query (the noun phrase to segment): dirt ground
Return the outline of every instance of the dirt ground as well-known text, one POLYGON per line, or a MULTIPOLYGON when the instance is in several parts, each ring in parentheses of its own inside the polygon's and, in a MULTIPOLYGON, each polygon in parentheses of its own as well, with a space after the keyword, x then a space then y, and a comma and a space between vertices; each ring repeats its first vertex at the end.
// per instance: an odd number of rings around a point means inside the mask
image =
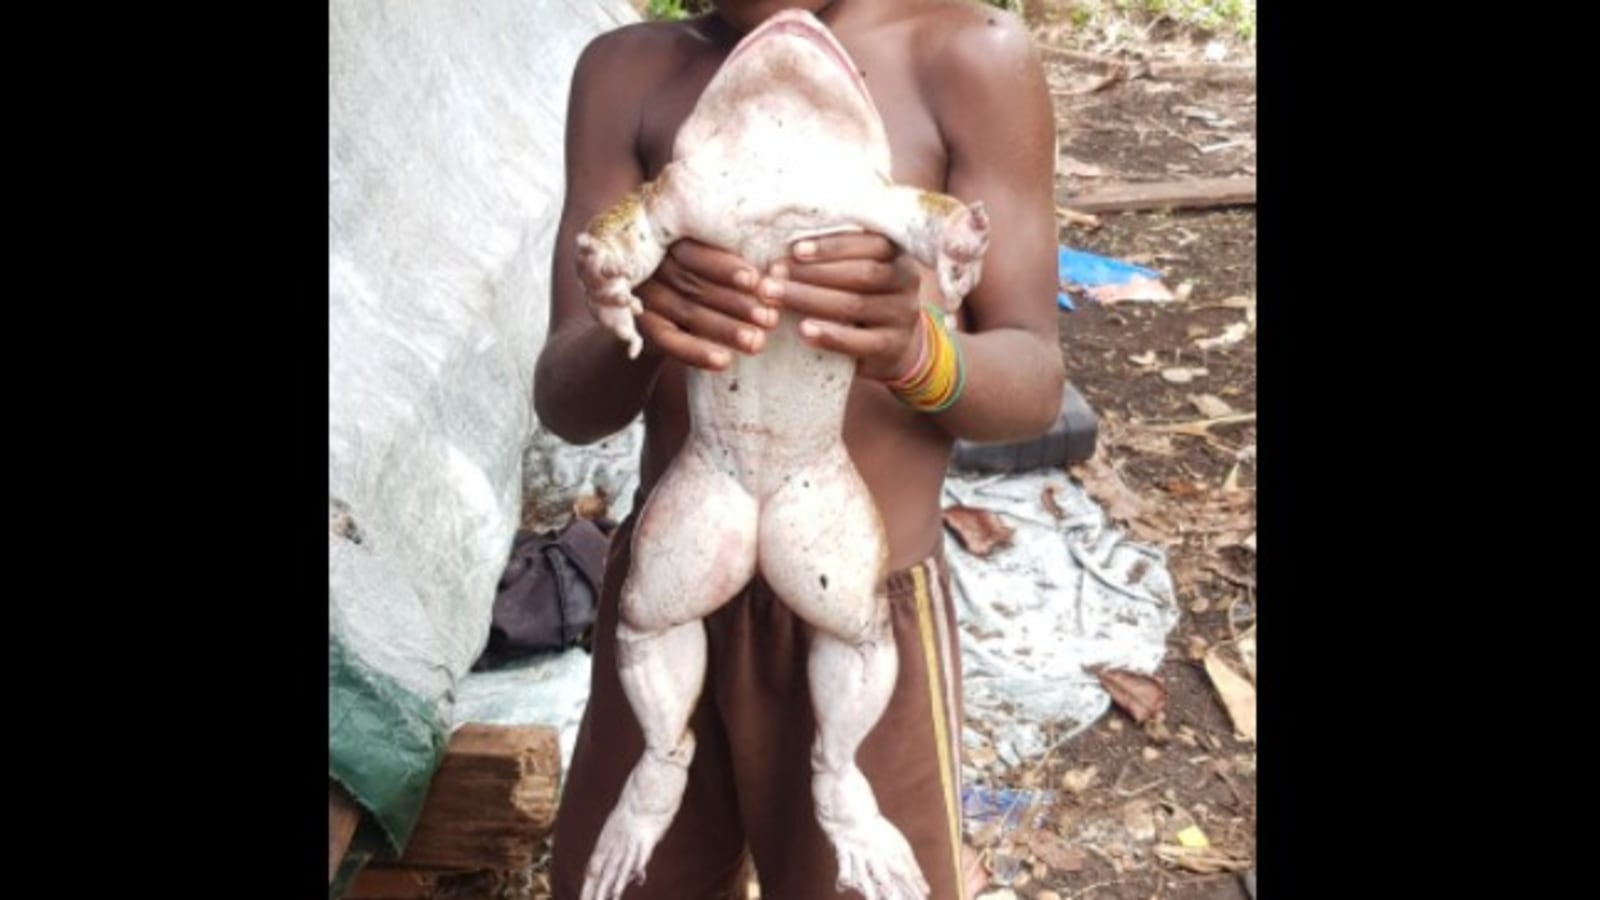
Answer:
MULTIPOLYGON (((1170 302, 1101 304, 1079 297, 1074 312, 1061 314, 1062 348, 1070 378, 1101 417, 1098 456, 1072 472, 1137 538, 1164 546, 1184 613, 1157 676, 1165 709, 1142 725, 1120 707, 1044 760, 1004 776, 1009 786, 1053 789, 1058 799, 1043 814, 1043 834, 972 840, 993 876, 985 900, 1244 900, 1252 895, 1256 816, 1255 746, 1238 733, 1201 658, 1211 648, 1241 669, 1235 641, 1254 622, 1255 346, 1255 214, 1252 206, 1213 210, 1102 214, 1094 227, 1063 215, 1059 235, 1064 245, 1156 268, 1178 297, 1170 302), (1203 833, 1207 847, 1180 851, 1179 832, 1194 833, 1203 833)), ((1255 88, 1249 48, 1159 22, 1142 30, 1086 29, 1068 23, 1058 0, 1029 7, 1049 73, 1059 132, 1057 206, 1095 185, 1255 175, 1255 88)), ((532 897, 548 897, 542 872, 531 873, 532 897)), ((460 883, 450 896, 485 896, 481 881, 475 889, 460 883)))
MULTIPOLYGON (((1166 695, 1165 710, 1142 726, 1118 708, 1017 784, 1056 789, 1059 798, 1045 818, 1069 852, 1035 853, 1037 842, 981 847, 988 857, 1020 856, 1029 875, 1004 886, 992 883, 987 896, 1111 900, 1243 900, 1254 854, 1256 814, 1255 747, 1238 735, 1201 658, 1209 647, 1236 663, 1230 642, 1254 622, 1255 338, 1255 213, 1248 208, 1100 215, 1098 228, 1063 219, 1059 238, 1067 246, 1149 266, 1179 295, 1173 302, 1102 305, 1082 298, 1062 318, 1062 347, 1070 378, 1101 417, 1097 459, 1073 472, 1137 537, 1165 546, 1184 613, 1157 677, 1166 695), (1176 833, 1196 824, 1211 846, 1175 860, 1176 833), (1243 333, 1236 343, 1199 343, 1243 333)), ((1206 38, 1161 27, 1108 51, 1057 23, 1035 27, 1049 70, 1059 132, 1057 203, 1098 184, 1254 175, 1255 87, 1236 62, 1211 64, 1216 81, 1192 77, 1208 70, 1202 55, 1206 38), (1127 61, 1123 77, 1107 82, 1111 70, 1084 59, 1090 52, 1127 61), (1161 71, 1184 71, 1184 77, 1163 79, 1161 71)))

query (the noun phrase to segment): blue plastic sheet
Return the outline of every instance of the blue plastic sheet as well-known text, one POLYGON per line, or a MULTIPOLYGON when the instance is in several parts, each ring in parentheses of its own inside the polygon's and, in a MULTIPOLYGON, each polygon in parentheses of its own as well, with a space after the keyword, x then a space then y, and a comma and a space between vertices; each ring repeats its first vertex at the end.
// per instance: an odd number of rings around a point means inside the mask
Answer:
POLYGON ((1093 297, 1094 289, 1127 285, 1137 281, 1160 282, 1161 274, 1150 269, 1122 261, 1060 246, 1058 250, 1059 283, 1063 289, 1058 295, 1058 305, 1064 310, 1073 311, 1075 307, 1065 288, 1071 286, 1087 289, 1093 297))

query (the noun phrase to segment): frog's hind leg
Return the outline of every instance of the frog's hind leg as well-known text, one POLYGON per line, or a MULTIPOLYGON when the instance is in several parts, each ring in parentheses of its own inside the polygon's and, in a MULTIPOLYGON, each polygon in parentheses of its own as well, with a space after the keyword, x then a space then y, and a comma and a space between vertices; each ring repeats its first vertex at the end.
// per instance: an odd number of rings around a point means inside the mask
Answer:
POLYGON ((582 900, 617 900, 631 881, 643 880, 652 852, 674 818, 683 796, 696 741, 687 724, 702 690, 707 660, 703 618, 722 606, 752 579, 756 563, 757 503, 736 480, 712 464, 691 442, 682 452, 647 501, 634 534, 632 566, 622 590, 618 639, 619 674, 624 691, 643 731, 646 749, 628 778, 590 856, 582 900))
POLYGON ((881 520, 864 483, 840 444, 814 464, 801 467, 767 500, 761 513, 760 566, 764 578, 791 609, 815 629, 807 672, 819 731, 812 749, 813 793, 819 822, 836 850, 839 888, 856 890, 870 900, 922 900, 930 890, 904 835, 881 814, 874 793, 856 763, 856 752, 886 710, 898 675, 898 654, 891 629, 887 596, 881 590, 887 554, 881 520))

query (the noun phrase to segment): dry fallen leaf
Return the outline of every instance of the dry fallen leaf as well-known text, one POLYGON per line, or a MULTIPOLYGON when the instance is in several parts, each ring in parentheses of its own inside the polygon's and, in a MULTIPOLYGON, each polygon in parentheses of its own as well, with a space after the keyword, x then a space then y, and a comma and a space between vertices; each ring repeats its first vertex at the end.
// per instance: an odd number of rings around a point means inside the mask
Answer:
POLYGON ((1235 641, 1235 647, 1241 658, 1252 683, 1256 682, 1256 648, 1255 625, 1251 624, 1235 641))
POLYGON ((1056 499, 1056 492, 1059 485, 1047 485, 1044 489, 1042 496, 1042 503, 1046 510, 1051 513, 1054 518, 1061 519, 1065 517, 1065 512, 1061 507, 1056 499))
POLYGON ((1252 552, 1256 552, 1256 534, 1253 530, 1249 535, 1239 544, 1252 552))
POLYGON ((1162 844, 1155 847, 1156 856, 1164 862, 1189 871, 1204 874, 1213 874, 1232 871, 1243 871, 1249 868, 1252 864, 1249 858, 1231 854, 1216 847, 1190 848, 1176 845, 1162 844))
POLYGON ((1171 732, 1166 723, 1164 713, 1158 713, 1145 724, 1144 729, 1147 737, 1154 743, 1162 746, 1171 740, 1171 732))
POLYGON ((1130 361, 1139 366, 1146 368, 1152 368, 1156 366, 1158 362, 1158 354, 1154 351, 1148 351, 1142 354, 1128 356, 1130 361))
POLYGON ((1220 488, 1226 493, 1238 493, 1241 489, 1239 483, 1240 463, 1235 462, 1220 488))
POLYGON ((1164 482, 1161 486, 1164 491, 1176 498, 1185 499, 1196 497, 1208 493, 1208 489, 1204 483, 1186 479, 1172 479, 1164 482))
POLYGON ((963 748, 967 761, 978 768, 986 768, 997 759, 997 752, 992 747, 985 746, 971 746, 963 748))
POLYGON ((1091 231, 1101 227, 1101 221, 1097 216, 1084 213, 1064 207, 1057 206, 1055 209, 1057 216, 1070 225, 1079 226, 1091 231))
POLYGON ((1074 847, 1056 833, 1045 830, 1035 830, 1030 835, 1028 843, 1035 857, 1051 869, 1061 872, 1073 872, 1080 871, 1086 863, 1086 854, 1080 849, 1074 847))
POLYGON ((1216 647, 1206 654, 1204 661, 1205 669, 1233 723, 1236 730, 1252 743, 1256 741, 1256 695, 1254 686, 1221 658, 1216 647))
POLYGON ((1167 843, 1177 843, 1183 846, 1195 846, 1193 833, 1199 833, 1201 840, 1209 844, 1199 827, 1194 815, 1204 808, 1202 803, 1195 806, 1196 813, 1192 813, 1174 801, 1165 804, 1167 813, 1161 828, 1162 840, 1167 843))
POLYGON ((950 527, 964 548, 975 556, 986 557, 997 547, 1008 545, 1015 531, 1014 527, 1006 524, 994 511, 966 506, 954 506, 945 509, 943 516, 945 524, 950 527))
POLYGON ((1172 436, 1168 433, 1135 426, 1122 428, 1107 428, 1102 439, 1107 445, 1149 455, 1170 456, 1175 452, 1172 436))
POLYGON ((1191 660, 1199 661, 1203 659, 1208 649, 1208 644, 1205 638, 1200 635, 1190 635, 1187 640, 1187 654, 1191 660))
POLYGON ((574 501, 572 510, 574 515, 579 518, 589 520, 599 519, 605 516, 608 508, 608 502, 605 495, 587 494, 579 497, 574 501))
POLYGON ((1069 770, 1062 775, 1061 784, 1063 789, 1072 794, 1082 793, 1092 783, 1098 772, 1097 766, 1092 765, 1080 768, 1069 770))
POLYGON ((1131 490, 1121 477, 1105 460, 1101 454, 1097 454, 1089 460, 1073 468, 1072 472, 1092 498, 1102 505, 1107 517, 1115 523, 1126 524, 1139 517, 1143 511, 1143 502, 1136 493, 1131 490))
POLYGON ((1153 804, 1147 799, 1136 799, 1128 802, 1120 809, 1120 819, 1132 839, 1138 842, 1152 841, 1156 838, 1157 830, 1153 804))
POLYGON ((1210 394, 1203 394, 1199 395, 1190 395, 1189 401, 1204 418, 1219 418, 1233 414, 1234 410, 1229 404, 1218 397, 1210 394))
POLYGON ((1197 377, 1208 375, 1208 370, 1204 368, 1180 367, 1170 367, 1162 370, 1160 374, 1163 379, 1171 383, 1182 384, 1188 383, 1197 377))
POLYGON ((1253 754, 1238 754, 1229 761, 1232 770, 1241 777, 1250 778, 1256 776, 1256 762, 1253 754))
POLYGON ((1194 342, 1199 348, 1207 350, 1216 349, 1241 342, 1246 336, 1250 326, 1242 321, 1228 326, 1222 333, 1215 337, 1198 339, 1194 342))
POLYGON ((1097 668, 1092 670, 1115 703, 1132 717, 1135 722, 1142 724, 1165 706, 1167 695, 1165 687, 1157 680, 1149 676, 1123 670, 1110 670, 1097 668))

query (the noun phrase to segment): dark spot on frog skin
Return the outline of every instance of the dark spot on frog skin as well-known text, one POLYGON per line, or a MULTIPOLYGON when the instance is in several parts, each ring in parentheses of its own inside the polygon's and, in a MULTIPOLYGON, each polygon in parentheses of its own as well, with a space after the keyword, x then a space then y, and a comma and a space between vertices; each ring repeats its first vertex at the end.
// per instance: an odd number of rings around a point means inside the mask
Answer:
POLYGON ((730 392, 737 392, 739 389, 739 383, 737 379, 735 379, 730 382, 729 387, 730 392))
POLYGON ((821 587, 825 590, 828 586, 828 577, 824 574, 819 576, 821 587))

